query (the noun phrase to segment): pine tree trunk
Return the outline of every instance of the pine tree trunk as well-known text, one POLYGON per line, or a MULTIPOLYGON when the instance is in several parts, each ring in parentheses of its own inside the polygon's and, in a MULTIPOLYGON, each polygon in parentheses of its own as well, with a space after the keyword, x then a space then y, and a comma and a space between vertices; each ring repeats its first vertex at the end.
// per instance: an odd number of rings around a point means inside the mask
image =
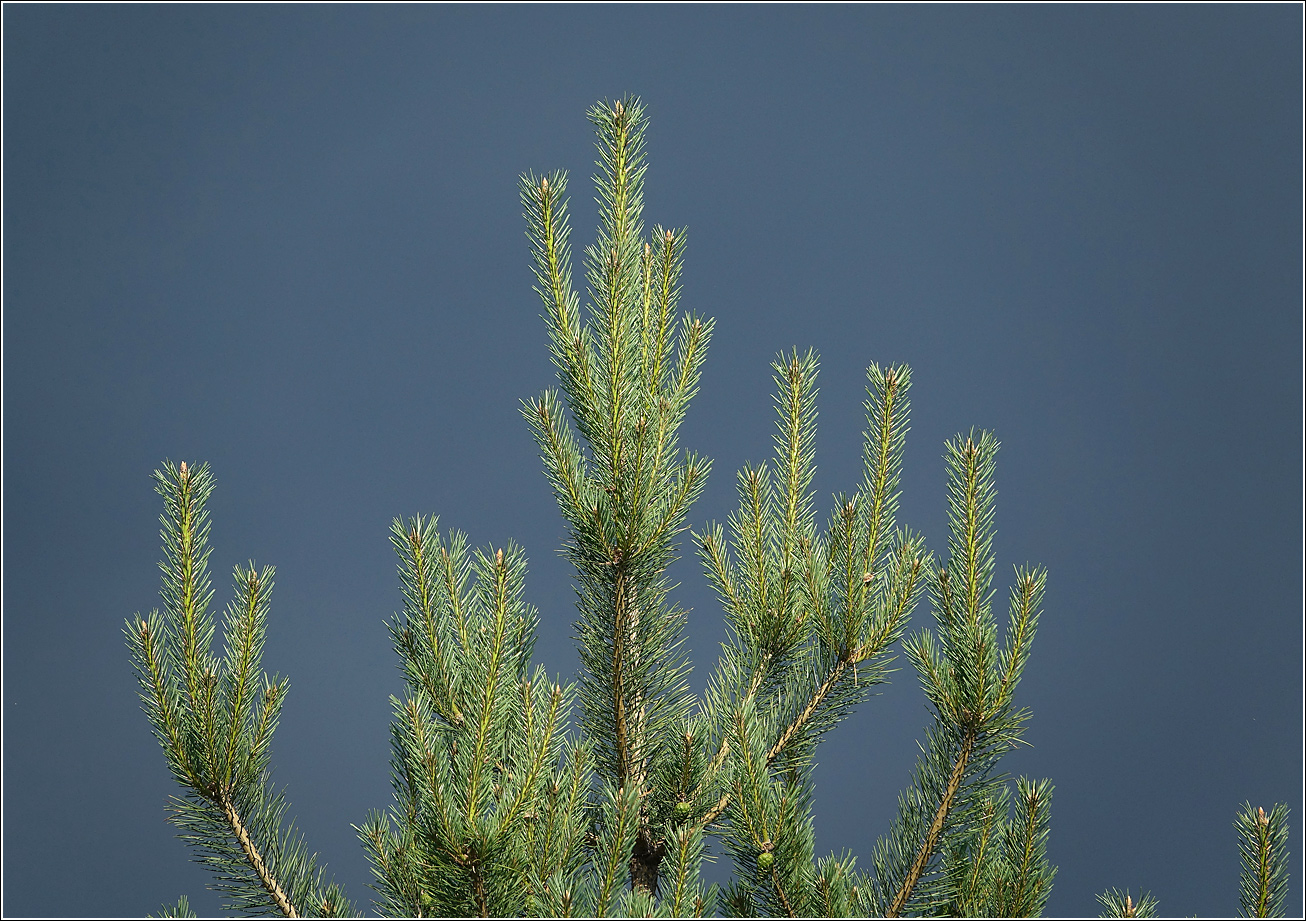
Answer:
POLYGON ((629 865, 632 886, 647 893, 651 896, 656 894, 657 888, 659 863, 665 854, 665 847, 653 845, 651 830, 646 824, 637 835, 629 865))

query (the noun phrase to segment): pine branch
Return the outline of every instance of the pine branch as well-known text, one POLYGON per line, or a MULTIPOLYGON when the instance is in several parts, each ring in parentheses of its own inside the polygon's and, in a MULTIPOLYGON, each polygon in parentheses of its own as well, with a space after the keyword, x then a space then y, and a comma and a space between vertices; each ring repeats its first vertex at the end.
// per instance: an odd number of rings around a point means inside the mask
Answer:
POLYGON ((873 362, 867 369, 868 385, 868 398, 865 402, 867 433, 863 455, 865 472, 861 494, 870 498, 867 519, 868 536, 862 558, 864 573, 873 577, 884 536, 893 531, 898 503, 898 491, 906 433, 909 429, 910 405, 907 395, 911 382, 910 368, 906 365, 884 368, 873 362))
POLYGON ((163 905, 159 917, 164 918, 194 918, 198 917, 194 912, 191 907, 187 896, 182 895, 174 906, 163 905))
POLYGON ((221 804, 225 817, 241 848, 263 887, 271 898, 276 907, 286 918, 299 918, 300 914, 269 870, 265 861, 251 837, 233 803, 224 798, 221 804))
MULTIPOLYGON (((938 635, 924 631, 907 642, 906 652, 918 671, 922 687, 936 714, 923 759, 918 762, 912 784, 900 800, 899 816, 889 835, 876 846, 873 903, 888 916, 950 905, 960 912, 997 898, 1003 885, 996 881, 1010 873, 1008 856, 984 870, 986 846, 980 847, 994 804, 1005 802, 1005 794, 993 772, 1002 754, 1020 741, 1028 711, 1012 708, 1013 695, 1031 648, 1046 575, 1040 569, 1018 569, 1005 645, 1000 648, 990 606, 993 563, 993 473, 997 442, 985 431, 949 441, 944 455, 949 468, 950 561, 933 573, 932 588, 938 635), (969 874, 937 864, 941 850, 964 857, 969 874)), ((1040 864, 1035 888, 1050 883, 1051 871, 1040 864)))
MULTIPOLYGON (((726 712, 754 701, 765 686, 784 690, 774 705, 790 715, 776 725, 768 753, 768 764, 781 759, 801 739, 802 746, 790 756, 803 760, 817 740, 861 699, 865 689, 885 679, 886 649, 901 636, 929 565, 920 539, 901 533, 881 560, 882 532, 893 527, 902 442, 908 419, 905 393, 911 379, 908 369, 870 370, 864 492, 841 502, 830 526, 832 550, 826 555, 825 540, 815 533, 808 485, 812 476, 817 362, 814 356, 792 354, 773 364, 777 389, 776 465, 784 474, 780 495, 772 490, 768 465, 745 468, 739 476, 740 508, 730 519, 737 570, 718 527, 710 528, 700 539, 700 555, 740 640, 727 652, 707 709, 726 712), (807 572, 801 583, 792 576, 797 570, 807 572), (743 671, 733 672, 733 663, 748 663, 743 671)), ((728 789, 700 819, 706 828, 729 809, 728 789)), ((711 772, 719 770, 730 751, 730 735, 721 735, 711 772)))
POLYGON ((975 745, 975 733, 968 733, 963 738, 944 792, 934 813, 933 819, 916 853, 915 858, 897 891, 886 913, 886 917, 898 917, 905 908, 929 862, 933 857, 953 802, 965 776, 975 745))
POLYGON ((1151 918, 1157 916, 1158 902, 1149 892, 1142 893, 1138 902, 1134 902, 1128 891, 1122 892, 1114 888, 1096 896, 1104 909, 1099 918, 1151 918))
POLYGON ((983 800, 975 811, 975 819, 965 833, 956 835, 942 846, 941 887, 950 893, 950 901, 940 912, 945 915, 970 917, 1007 916, 998 906, 1009 882, 1010 868, 1003 849, 1005 833, 1009 828, 1008 813, 1008 789, 1001 785, 993 795, 983 800))
POLYGON ((1242 864, 1240 879, 1240 908, 1242 917, 1281 917, 1287 894, 1289 877, 1287 844, 1289 828, 1287 823, 1288 807, 1284 804, 1276 804, 1268 814, 1259 806, 1254 813, 1250 804, 1245 802, 1235 821, 1242 864))
POLYGON ((1047 779, 1034 783, 1022 777, 1017 780, 1017 799, 1015 820, 1008 825, 1004 843, 1005 858, 1010 868, 1009 877, 998 899, 996 914, 1008 917, 1034 917, 1041 914, 1046 904, 1057 870, 1047 860, 1047 841, 1050 829, 1050 809, 1053 786, 1047 779))
POLYGON ((608 916, 618 896, 623 881, 629 873, 629 862, 639 829, 640 791, 634 785, 618 788, 607 786, 603 794, 602 820, 596 837, 595 850, 595 868, 597 875, 594 885, 593 902, 589 912, 595 916, 608 916))
POLYGON ((716 887, 712 886, 705 890, 700 880, 701 865, 705 848, 701 826, 692 823, 679 826, 669 837, 668 844, 665 893, 662 898, 662 905, 671 917, 699 917, 712 916, 717 898, 716 887))
POLYGON ((126 631, 141 687, 142 704, 171 770, 186 794, 174 799, 173 820, 207 863, 218 872, 218 888, 227 893, 237 909, 256 912, 276 911, 286 916, 347 914, 353 910, 336 885, 322 886, 322 873, 292 828, 283 830, 284 797, 271 791, 268 764, 270 744, 286 691, 286 682, 261 673, 261 658, 274 570, 235 567, 236 592, 223 623, 225 654, 220 660, 210 652, 215 627, 207 608, 212 596, 207 570, 209 525, 205 504, 214 486, 207 464, 195 469, 169 463, 155 473, 156 490, 164 499, 162 583, 163 613, 130 620, 126 631))
POLYGON ((794 774, 775 779, 766 758, 766 728, 750 702, 733 716, 731 735, 731 793, 729 819, 722 836, 741 876, 740 885, 733 894, 736 909, 745 902, 761 913, 795 916, 806 915, 814 898, 810 785, 807 777, 794 774))

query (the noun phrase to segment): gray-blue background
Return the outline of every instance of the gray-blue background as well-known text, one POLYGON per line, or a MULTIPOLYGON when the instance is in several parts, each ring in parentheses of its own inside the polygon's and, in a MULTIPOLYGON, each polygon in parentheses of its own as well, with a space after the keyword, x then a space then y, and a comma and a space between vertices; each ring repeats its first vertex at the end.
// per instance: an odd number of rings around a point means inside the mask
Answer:
MULTIPOLYGON (((388 801, 388 695, 400 687, 383 622, 400 603, 387 529, 392 516, 433 512, 480 544, 522 541, 531 559, 528 592, 545 623, 536 659, 570 676, 572 599, 561 524, 517 404, 552 383, 515 185, 522 170, 570 169, 575 243, 592 240, 592 133, 583 113, 597 98, 641 93, 651 112, 646 219, 690 229, 684 305, 717 318, 717 331, 682 441, 716 462, 692 523, 725 519, 734 504, 734 470, 770 451, 770 360, 779 349, 815 347, 822 358, 817 488, 823 499, 857 480, 865 365, 908 361, 915 375, 901 519, 945 547, 943 439, 977 424, 999 435, 999 606, 1015 562, 1050 567, 1046 612, 1020 695, 1035 717, 1010 770, 1055 780, 1052 859, 1061 866, 1049 913, 1097 913, 1094 894, 1112 886, 1152 889, 1166 914, 1227 914, 1237 909, 1234 815, 1241 801, 1292 806, 1294 864, 1302 853, 1301 9, 1295 5, 1211 7, 166 7, 4 6, 4 914, 137 915, 187 892, 202 912, 220 905, 163 816, 171 783, 139 709, 121 630, 125 617, 157 606, 158 512, 148 473, 165 457, 214 465, 213 570, 223 606, 232 565, 250 558, 279 567, 265 666, 293 682, 273 758, 304 832, 356 900, 370 907, 367 865, 350 825, 388 801)), ((817 848, 868 855, 908 777, 927 712, 909 669, 837 731, 822 750, 816 804, 817 848)), ((700 689, 723 633, 719 610, 688 551, 678 571, 700 689)))

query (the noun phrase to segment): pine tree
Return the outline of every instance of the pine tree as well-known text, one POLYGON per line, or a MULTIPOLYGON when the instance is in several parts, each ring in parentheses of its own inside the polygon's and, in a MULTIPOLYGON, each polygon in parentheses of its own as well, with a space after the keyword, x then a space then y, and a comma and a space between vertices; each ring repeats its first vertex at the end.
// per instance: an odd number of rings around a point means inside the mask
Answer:
MULTIPOLYGON (((678 311, 686 231, 642 226, 645 112, 637 98, 591 108, 598 139, 599 233, 583 256, 590 306, 584 317, 572 285, 565 174, 524 175, 519 186, 559 386, 522 405, 569 533, 565 551, 576 570, 581 675, 567 684, 530 665, 539 615, 524 599, 525 556, 518 546, 473 550, 459 531, 442 536, 433 516, 393 522, 404 609, 387 625, 403 669, 405 696, 392 698, 393 804, 357 828, 374 869, 377 908, 397 916, 789 915, 1039 915, 1057 872, 1047 858, 1052 784, 1001 774, 1000 757, 1020 741, 1030 712, 1014 699, 1039 623, 1046 571, 1017 567, 1002 637, 992 610, 996 438, 976 430, 947 442, 949 533, 946 560, 936 561, 922 536, 897 525, 899 485, 912 375, 907 365, 868 367, 863 479, 819 525, 813 480, 818 362, 813 352, 782 354, 773 365, 777 422, 774 459, 739 472, 737 513, 692 535, 710 583, 722 602, 730 634, 702 697, 690 693, 681 612, 666 575, 711 466, 677 441, 712 332, 712 320, 678 311), (862 870, 851 855, 814 858, 812 774, 818 743, 887 678, 897 643, 915 668, 933 714, 915 770, 899 800, 898 815, 862 870), (733 861, 736 876, 724 891, 703 884, 700 869, 712 839, 733 861), (907 635, 911 614, 927 594, 936 624, 907 635)), ((288 683, 260 671, 273 569, 237 566, 220 659, 213 654, 205 503, 214 486, 208 466, 166 465, 154 476, 164 503, 163 612, 130 620, 127 629, 147 715, 184 795, 174 798, 174 820, 237 910, 288 915, 348 915, 355 910, 307 852, 268 773, 269 746, 288 683)), ((1286 881, 1286 809, 1251 815, 1239 819, 1245 843, 1244 908, 1251 914, 1281 909, 1286 881)), ((1100 897, 1109 909, 1144 914, 1156 903, 1114 893, 1100 897)), ((189 914, 185 897, 168 914, 189 914)))

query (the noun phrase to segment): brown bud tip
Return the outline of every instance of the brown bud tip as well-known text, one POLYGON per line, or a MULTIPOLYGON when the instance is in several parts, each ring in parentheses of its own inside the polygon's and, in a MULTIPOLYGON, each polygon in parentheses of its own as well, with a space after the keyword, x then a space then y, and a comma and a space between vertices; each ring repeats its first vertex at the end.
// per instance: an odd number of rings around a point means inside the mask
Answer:
POLYGON ((188 475, 188 471, 186 463, 182 461, 179 467, 179 475, 180 479, 185 480, 188 475))
POLYGON ((499 549, 496 553, 496 563, 501 566, 503 562, 503 550, 499 549))
POLYGON ((869 572, 865 572, 863 576, 863 584, 869 584, 872 580, 872 574, 869 572))
POLYGON ((1268 818, 1265 813, 1262 807, 1258 807, 1258 822, 1262 825, 1268 825, 1268 818))
POLYGON ((540 187, 542 191, 547 191, 548 187, 547 177, 541 179, 540 187))

